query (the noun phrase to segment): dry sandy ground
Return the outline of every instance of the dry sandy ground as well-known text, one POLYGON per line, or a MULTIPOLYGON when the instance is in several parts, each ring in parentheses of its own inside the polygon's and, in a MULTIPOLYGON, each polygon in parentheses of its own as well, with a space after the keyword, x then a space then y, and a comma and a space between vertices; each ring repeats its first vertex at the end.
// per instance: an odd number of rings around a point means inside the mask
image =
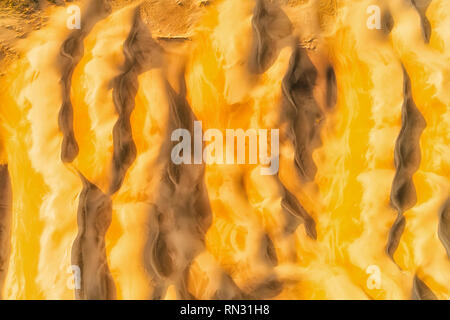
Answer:
MULTIPOLYGON (((6 65, 19 56, 15 49, 15 45, 19 39, 25 38, 30 32, 41 28, 45 20, 45 16, 41 14, 41 10, 36 6, 32 4, 30 6, 24 5, 16 5, 8 1, 1 0, 0 5, 0 76, 4 75, 6 65)), ((27 1, 21 1, 24 3, 27 1)))
MULTIPOLYGON (((18 53, 15 49, 15 45, 19 39, 26 38, 29 33, 43 27, 48 19, 45 9, 47 6, 64 5, 64 2, 71 2, 73 1, 54 0, 50 1, 42 0, 0 0, 0 76, 4 74, 6 68, 9 63, 18 57, 18 53)), ((114 10, 133 3, 142 3, 142 16, 144 20, 149 26, 155 36, 159 37, 178 38, 190 37, 192 27, 199 17, 205 6, 209 4, 211 0, 148 0, 144 1, 138 0, 109 0, 114 10)))

